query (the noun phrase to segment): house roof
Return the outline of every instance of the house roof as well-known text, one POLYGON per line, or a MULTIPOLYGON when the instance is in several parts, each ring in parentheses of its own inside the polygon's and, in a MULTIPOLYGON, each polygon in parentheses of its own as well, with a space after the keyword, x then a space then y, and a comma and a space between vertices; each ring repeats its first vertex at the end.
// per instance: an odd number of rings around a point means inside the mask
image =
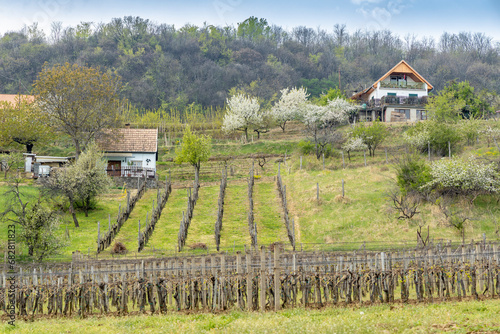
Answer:
POLYGON ((34 100, 34 96, 30 95, 10 94, 0 94, 0 102, 7 102, 13 104, 14 104, 18 103, 19 99, 19 98, 28 100, 29 102, 33 102, 34 100))
POLYGON ((101 138, 97 141, 100 148, 105 152, 157 152, 157 145, 158 129, 141 129, 123 128, 114 130, 113 132, 109 131, 106 136, 101 138))
POLYGON ((427 90, 429 91, 433 89, 433 86, 415 70, 405 61, 401 59, 401 61, 369 87, 364 90, 353 95, 350 99, 359 99, 362 95, 370 93, 377 88, 378 83, 384 80, 392 74, 405 74, 412 78, 415 82, 423 82, 427 84, 427 90))

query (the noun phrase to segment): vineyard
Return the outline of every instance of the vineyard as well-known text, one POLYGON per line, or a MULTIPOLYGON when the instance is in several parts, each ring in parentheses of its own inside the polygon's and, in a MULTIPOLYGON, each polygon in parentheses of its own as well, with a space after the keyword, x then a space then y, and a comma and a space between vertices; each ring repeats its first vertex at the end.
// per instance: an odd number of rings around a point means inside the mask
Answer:
MULTIPOLYGON (((217 311, 233 309, 262 310, 301 307, 321 307, 327 305, 338 305, 407 302, 411 301, 428 302, 471 297, 477 299, 498 297, 500 292, 500 244, 484 241, 459 245, 442 243, 432 246, 373 252, 362 250, 355 252, 298 252, 282 249, 278 244, 270 250, 262 247, 257 251, 215 254, 204 256, 191 256, 142 260, 78 261, 66 263, 24 266, 16 275, 16 309, 20 317, 40 315, 60 315, 123 314, 139 312, 158 313, 193 310, 217 311)), ((0 295, 0 307, 6 312, 5 303, 7 299, 6 276, 4 270, 0 295)))

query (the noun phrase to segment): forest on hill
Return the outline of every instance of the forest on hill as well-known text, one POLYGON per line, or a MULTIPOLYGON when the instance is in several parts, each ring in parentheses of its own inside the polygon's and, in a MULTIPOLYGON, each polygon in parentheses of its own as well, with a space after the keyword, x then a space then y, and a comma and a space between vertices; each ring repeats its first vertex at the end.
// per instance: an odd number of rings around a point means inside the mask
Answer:
POLYGON ((288 31, 261 18, 251 17, 235 26, 188 25, 178 28, 168 24, 158 24, 139 17, 114 18, 110 23, 83 22, 75 27, 64 27, 58 22, 53 23, 51 32, 46 34, 34 24, 20 31, 9 32, 0 36, 0 93, 30 93, 34 81, 45 63, 52 65, 66 62, 99 67, 103 70, 120 75, 125 86, 122 95, 133 105, 141 109, 182 109, 189 105, 204 107, 223 106, 231 91, 242 90, 269 102, 274 100, 282 88, 303 85, 313 97, 337 87, 349 94, 374 82, 403 58, 440 91, 449 80, 468 81, 478 91, 500 92, 500 44, 483 33, 464 32, 457 34, 443 33, 439 40, 417 36, 399 36, 390 31, 348 31, 346 25, 334 24, 333 32, 301 26, 288 31))

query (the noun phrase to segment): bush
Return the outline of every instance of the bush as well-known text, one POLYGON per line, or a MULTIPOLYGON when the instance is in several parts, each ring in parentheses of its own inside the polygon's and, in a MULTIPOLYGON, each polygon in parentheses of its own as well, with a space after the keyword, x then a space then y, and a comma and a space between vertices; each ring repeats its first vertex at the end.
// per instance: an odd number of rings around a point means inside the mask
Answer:
POLYGON ((112 254, 117 254, 121 255, 122 254, 126 254, 127 252, 127 250, 124 244, 120 242, 115 242, 111 251, 112 254))
POLYGON ((299 149, 301 154, 306 155, 314 154, 315 152, 315 145, 311 141, 301 140, 298 144, 299 149))
POLYGON ((423 191, 422 187, 432 180, 432 176, 431 178, 430 168, 422 158, 416 153, 411 154, 407 154, 397 161, 395 168, 396 168, 396 177, 397 183, 403 195, 410 193, 422 193, 423 191))
POLYGON ((403 135, 405 143, 410 146, 421 152, 428 152, 428 145, 430 142, 431 150, 436 154, 442 156, 448 156, 448 144, 450 142, 452 153, 458 152, 458 144, 461 139, 460 131, 452 124, 440 122, 426 121, 428 122, 420 122, 406 131, 403 135))

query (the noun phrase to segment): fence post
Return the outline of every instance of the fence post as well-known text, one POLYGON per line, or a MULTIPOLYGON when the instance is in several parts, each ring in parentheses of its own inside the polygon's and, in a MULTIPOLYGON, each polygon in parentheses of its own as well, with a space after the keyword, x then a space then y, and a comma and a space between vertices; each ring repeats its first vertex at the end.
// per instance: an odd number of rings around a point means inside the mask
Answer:
POLYGON ((139 219, 138 224, 138 248, 140 249, 141 233, 141 224, 139 219))
POLYGON ((344 179, 342 179, 342 196, 344 199, 344 193, 345 195, 344 188, 344 179))
POLYGON ((430 146, 430 142, 428 142, 428 159, 430 162, 431 158, 431 153, 430 146))
POLYGON ((342 155, 342 159, 343 169, 345 169, 345 161, 344 156, 344 152, 342 149, 341 153, 342 155))
POLYGON ((246 284, 247 302, 247 309, 248 311, 252 310, 253 306, 252 304, 253 298, 253 272, 251 264, 251 255, 247 250, 245 254, 246 258, 246 266, 247 280, 246 284))
POLYGON ((450 160, 451 158, 451 143, 452 142, 448 141, 449 156, 450 160))
POLYGON ((261 245, 260 263, 261 267, 260 274, 260 309, 261 311, 265 311, 266 299, 266 279, 265 274, 266 276, 265 267, 266 258, 265 253, 265 247, 261 245))
POLYGON ((364 156, 364 160, 365 168, 367 166, 366 155, 366 151, 367 150, 363 151, 364 156))
POLYGON ((300 156, 300 171, 302 168, 302 156, 300 156))
POLYGON ((386 146, 385 150, 386 164, 388 164, 388 157, 387 148, 386 146))
POLYGON ((325 157, 323 152, 322 154, 322 158, 323 166, 323 171, 325 168, 325 157))
POLYGON ((280 297, 281 293, 280 269, 280 254, 279 245, 275 245, 274 250, 274 293, 275 311, 277 311, 281 309, 280 297))

